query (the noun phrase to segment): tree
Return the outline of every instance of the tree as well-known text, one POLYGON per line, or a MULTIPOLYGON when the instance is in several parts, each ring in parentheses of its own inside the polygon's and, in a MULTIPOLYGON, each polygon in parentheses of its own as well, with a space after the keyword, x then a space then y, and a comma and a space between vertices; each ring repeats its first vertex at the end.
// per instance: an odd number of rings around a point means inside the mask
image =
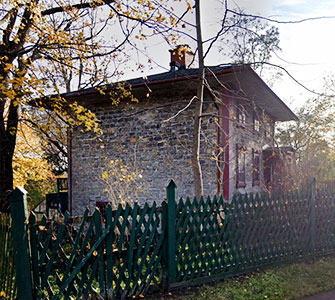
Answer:
POLYGON ((288 171, 290 176, 294 179, 293 183, 296 187, 300 187, 308 181, 310 177, 314 177, 319 181, 330 180, 335 178, 335 169, 334 165, 335 155, 334 140, 335 118, 335 111, 332 97, 321 95, 316 98, 308 100, 305 105, 298 110, 297 115, 299 119, 297 122, 291 122, 290 124, 281 126, 277 130, 276 138, 279 145, 284 145, 291 146, 294 150, 293 160, 291 164, 291 168, 288 171))
POLYGON ((67 103, 58 95, 62 90, 59 84, 64 84, 64 77, 70 79, 65 82, 67 91, 74 82, 80 87, 86 84, 92 86, 106 83, 110 77, 114 75, 115 69, 110 69, 111 61, 119 62, 123 51, 127 45, 134 46, 137 40, 145 39, 151 35, 160 34, 168 41, 172 29, 180 22, 167 6, 159 1, 139 0, 128 1, 110 0, 64 1, 30 0, 26 1, 14 0, 5 0, 0 5, 0 77, 1 81, 0 88, 0 196, 1 210, 8 209, 8 193, 13 189, 13 158, 18 130, 19 121, 28 121, 36 128, 47 134, 43 124, 37 124, 32 116, 42 117, 47 108, 48 113, 61 118, 65 124, 81 126, 82 130, 92 130, 99 133, 98 124, 94 114, 76 103, 67 103), (61 78, 56 76, 49 76, 56 74, 56 69, 65 76, 61 78), (56 93, 56 96, 45 98, 44 94, 56 93), (112 38, 111 32, 117 33, 112 38))
POLYGON ((227 53, 227 48, 222 44, 230 45, 227 56, 233 64, 252 64, 255 69, 260 69, 260 74, 265 65, 265 63, 270 61, 271 58, 274 53, 281 50, 279 46, 280 39, 279 38, 279 29, 276 27, 271 25, 267 22, 255 16, 246 17, 241 10, 240 14, 234 14, 229 18, 228 23, 231 28, 225 37, 222 37, 220 41, 221 43, 219 50, 222 54, 227 53))
POLYGON ((28 204, 31 209, 45 198, 45 194, 54 190, 55 186, 55 175, 49 162, 47 161, 45 152, 43 150, 41 140, 34 130, 21 121, 18 127, 17 140, 13 160, 14 186, 23 186, 28 192, 28 204))
MULTIPOLYGON (((224 12, 216 34, 212 37, 204 41, 202 37, 202 29, 200 13, 200 0, 195 0, 194 10, 195 14, 195 22, 196 38, 193 38, 197 46, 198 59, 199 65, 197 93, 197 101, 195 106, 194 119, 192 161, 194 180, 194 190, 197 197, 203 194, 203 183, 200 159, 200 147, 201 119, 205 117, 202 115, 204 96, 204 88, 213 91, 204 78, 205 70, 205 59, 217 42, 221 45, 221 52, 231 52, 226 56, 231 64, 252 64, 257 68, 263 68, 264 64, 269 61, 273 52, 279 50, 279 33, 277 28, 273 26, 270 27, 265 21, 258 17, 245 15, 242 11, 236 11, 228 9, 228 1, 224 0, 224 12), (228 50, 223 48, 222 44, 233 46, 228 50)), ((214 99, 220 100, 215 93, 212 93, 214 99)))
POLYGON ((203 182, 201 166, 200 161, 200 145, 201 123, 201 116, 203 109, 204 94, 205 72, 204 60, 203 45, 202 35, 201 28, 200 5, 200 0, 196 0, 195 3, 196 29, 197 39, 197 45, 199 65, 198 77, 197 92, 197 100, 194 115, 194 124, 192 158, 192 163, 194 176, 194 180, 195 194, 198 198, 203 194, 203 182))

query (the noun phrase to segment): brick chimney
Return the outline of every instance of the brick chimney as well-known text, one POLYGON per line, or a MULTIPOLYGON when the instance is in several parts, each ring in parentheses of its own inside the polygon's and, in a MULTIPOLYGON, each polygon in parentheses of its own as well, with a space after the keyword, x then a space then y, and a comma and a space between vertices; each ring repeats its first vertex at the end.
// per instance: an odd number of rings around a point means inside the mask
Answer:
POLYGON ((188 45, 179 45, 175 48, 168 51, 171 53, 171 57, 170 66, 171 67, 170 71, 174 71, 189 68, 194 67, 194 53, 190 50, 188 45))

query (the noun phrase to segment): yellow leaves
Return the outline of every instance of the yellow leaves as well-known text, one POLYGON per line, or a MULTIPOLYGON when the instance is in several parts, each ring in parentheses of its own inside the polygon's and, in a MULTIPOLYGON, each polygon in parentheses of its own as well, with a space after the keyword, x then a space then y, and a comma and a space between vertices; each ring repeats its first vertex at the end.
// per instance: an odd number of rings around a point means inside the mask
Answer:
POLYGON ((0 297, 5 297, 6 295, 5 291, 1 291, 0 293, 0 297))
POLYGON ((4 68, 4 71, 7 72, 15 67, 13 66, 15 65, 7 63, 4 68))
POLYGON ((127 165, 120 159, 109 160, 109 163, 105 164, 105 167, 102 171, 101 175, 105 190, 113 207, 116 207, 119 203, 124 207, 127 203, 131 203, 134 198, 140 190, 142 186, 138 182, 142 177, 141 171, 132 165, 127 165))
POLYGON ((98 254, 98 253, 95 249, 93 252, 93 256, 97 256, 98 254))
POLYGON ((131 86, 127 86, 125 82, 119 82, 116 87, 110 91, 110 99, 112 100, 112 104, 118 106, 121 101, 124 100, 129 100, 132 102, 138 102, 138 99, 137 99, 133 96, 131 86))
POLYGON ((93 130, 93 132, 99 135, 102 134, 102 130, 99 127, 99 122, 94 113, 90 111, 76 102, 73 103, 68 106, 71 108, 72 114, 71 116, 68 116, 68 121, 71 125, 72 126, 82 126, 84 129, 81 131, 88 131, 93 130))
POLYGON ((53 185, 50 182, 54 180, 54 176, 48 163, 44 158, 44 153, 41 146, 41 140, 36 134, 34 130, 25 124, 20 123, 18 127, 17 139, 13 162, 14 176, 14 185, 24 186, 28 180, 37 181, 45 181, 43 189, 44 193, 50 187, 53 185))

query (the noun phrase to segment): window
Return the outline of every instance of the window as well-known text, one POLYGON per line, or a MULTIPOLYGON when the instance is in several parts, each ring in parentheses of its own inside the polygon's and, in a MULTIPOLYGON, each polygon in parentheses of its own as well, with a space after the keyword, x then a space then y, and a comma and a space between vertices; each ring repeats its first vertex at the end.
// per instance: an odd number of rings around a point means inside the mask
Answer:
POLYGON ((246 113, 245 108, 241 105, 240 104, 237 108, 237 121, 239 125, 245 125, 246 121, 246 113))
POLYGON ((254 129, 256 132, 260 132, 260 123, 259 119, 256 112, 255 114, 254 112, 253 119, 253 125, 254 129))
POLYGON ((245 155, 246 150, 245 148, 238 145, 236 145, 236 186, 239 187, 245 187, 246 185, 246 172, 245 174, 246 166, 245 167, 246 160, 245 155))
POLYGON ((267 118, 264 123, 264 136, 267 137, 273 137, 274 135, 274 124, 272 120, 268 118, 267 118))
POLYGON ((257 150, 256 152, 253 148, 252 153, 252 174, 253 186, 259 185, 260 183, 260 166, 261 168, 260 161, 260 154, 257 150))

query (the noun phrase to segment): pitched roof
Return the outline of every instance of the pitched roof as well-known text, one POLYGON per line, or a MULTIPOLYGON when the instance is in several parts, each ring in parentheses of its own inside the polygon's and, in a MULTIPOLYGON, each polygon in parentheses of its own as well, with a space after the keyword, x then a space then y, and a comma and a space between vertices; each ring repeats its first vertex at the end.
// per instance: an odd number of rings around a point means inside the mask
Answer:
MULTIPOLYGON (((215 77, 221 79, 225 84, 229 83, 236 90, 241 93, 247 98, 251 100, 257 105, 269 113, 275 121, 282 121, 297 120, 297 117, 289 108, 268 86, 249 65, 229 65, 227 66, 222 66, 206 67, 206 77, 215 77)), ((171 83, 175 83, 192 80, 196 80, 198 75, 198 69, 184 69, 175 71, 171 71, 158 74, 150 75, 145 78, 141 77, 132 79, 126 81, 126 84, 131 86, 133 89, 147 86, 160 85, 171 83)), ((90 88, 63 94, 63 98, 82 97, 90 95, 99 94, 98 88, 90 88)), ((116 87, 117 83, 113 85, 107 85, 103 87, 108 91, 116 87)))

